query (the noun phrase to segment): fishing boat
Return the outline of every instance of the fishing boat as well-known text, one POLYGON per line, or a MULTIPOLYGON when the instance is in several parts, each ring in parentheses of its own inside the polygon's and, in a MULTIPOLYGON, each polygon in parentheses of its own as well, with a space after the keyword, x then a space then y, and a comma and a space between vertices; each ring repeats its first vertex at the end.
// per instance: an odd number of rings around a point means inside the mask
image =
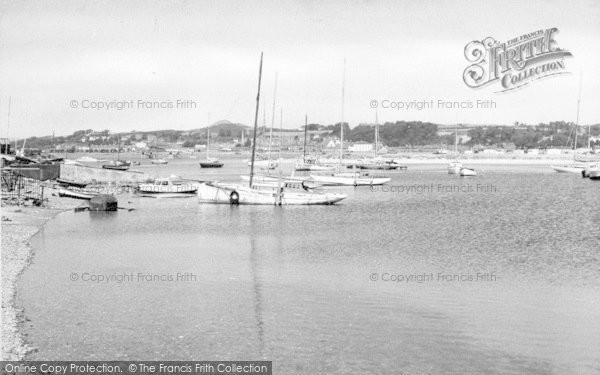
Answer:
POLYGON ((158 178, 152 183, 140 184, 138 187, 138 192, 146 194, 172 194, 174 193, 179 194, 192 193, 196 193, 197 189, 197 185, 184 181, 181 177, 177 176, 171 176, 167 178, 158 178))
MULTIPOLYGON (((210 134, 210 126, 208 126, 207 129, 207 133, 206 154, 206 161, 203 161, 199 162, 200 167, 203 168, 219 168, 223 167, 224 164, 217 159, 215 158, 210 158, 209 156, 210 134)), ((210 121, 209 119, 209 123, 210 125, 210 121)))
POLYGON ((476 176, 476 172, 474 169, 462 167, 463 168, 460 168, 459 174, 461 177, 476 176))
MULTIPOLYGON (((268 184, 268 186, 253 183, 256 152, 256 141, 260 96, 260 91, 262 74, 263 56, 261 52, 258 82, 258 93, 256 99, 256 105, 254 121, 254 140, 252 143, 252 154, 250 168, 249 186, 244 185, 215 182, 203 183, 198 188, 198 198, 201 203, 229 204, 236 205, 240 204, 255 205, 330 205, 345 199, 347 195, 341 194, 318 192, 294 188, 294 184, 286 184, 281 177, 281 167, 280 170, 280 176, 277 185, 268 184)), ((281 146, 280 148, 280 160, 281 158, 281 146)))
POLYGON ((60 188, 59 187, 58 192, 59 197, 67 197, 71 198, 89 200, 98 195, 98 194, 91 193, 83 191, 76 190, 65 188, 60 188))
POLYGON ((168 164, 168 161, 164 159, 160 158, 156 158, 158 159, 152 159, 151 162, 152 164, 156 164, 161 165, 168 164))

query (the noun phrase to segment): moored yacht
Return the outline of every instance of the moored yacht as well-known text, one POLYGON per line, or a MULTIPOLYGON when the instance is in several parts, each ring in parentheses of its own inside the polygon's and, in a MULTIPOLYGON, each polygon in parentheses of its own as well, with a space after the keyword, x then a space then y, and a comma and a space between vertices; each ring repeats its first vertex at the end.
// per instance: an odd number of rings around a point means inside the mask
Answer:
MULTIPOLYGON (((330 205, 345 199, 346 195, 342 194, 328 193, 312 191, 301 186, 298 189, 298 184, 284 181, 280 176, 276 184, 270 183, 265 186, 253 182, 254 175, 256 144, 257 122, 260 99, 260 90, 262 74, 262 52, 261 55, 258 83, 258 93, 256 99, 256 106, 254 122, 254 141, 252 144, 252 156, 250 164, 251 169, 250 172, 249 183, 247 186, 243 185, 217 182, 204 183, 199 186, 197 193, 199 202, 204 203, 216 203, 238 205, 238 204, 257 205, 330 205)), ((281 160, 281 150, 280 152, 280 162, 281 160)))

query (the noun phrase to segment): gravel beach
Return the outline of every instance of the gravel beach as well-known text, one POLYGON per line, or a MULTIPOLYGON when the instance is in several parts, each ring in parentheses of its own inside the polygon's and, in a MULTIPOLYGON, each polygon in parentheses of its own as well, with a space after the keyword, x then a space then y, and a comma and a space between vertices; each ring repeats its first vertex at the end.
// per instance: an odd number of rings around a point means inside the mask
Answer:
POLYGON ((16 284, 19 276, 30 263, 32 256, 32 250, 29 244, 30 239, 44 226, 46 222, 61 212, 75 208, 88 202, 67 198, 60 198, 50 195, 44 207, 20 206, 2 206, 1 211, 2 218, 1 225, 1 298, 2 302, 1 345, 1 359, 10 361, 21 360, 30 349, 19 331, 19 327, 23 322, 24 317, 22 309, 15 305, 16 297, 16 284))

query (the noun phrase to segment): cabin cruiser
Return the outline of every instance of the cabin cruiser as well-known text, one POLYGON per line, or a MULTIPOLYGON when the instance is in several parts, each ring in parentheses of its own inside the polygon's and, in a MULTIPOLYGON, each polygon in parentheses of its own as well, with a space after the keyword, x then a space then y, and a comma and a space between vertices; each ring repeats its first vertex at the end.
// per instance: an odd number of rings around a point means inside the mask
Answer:
POLYGON ((183 193, 195 193, 198 189, 196 185, 184 180, 177 176, 172 176, 168 178, 158 178, 152 183, 139 184, 138 189, 139 193, 151 194, 174 193, 178 194, 183 193))

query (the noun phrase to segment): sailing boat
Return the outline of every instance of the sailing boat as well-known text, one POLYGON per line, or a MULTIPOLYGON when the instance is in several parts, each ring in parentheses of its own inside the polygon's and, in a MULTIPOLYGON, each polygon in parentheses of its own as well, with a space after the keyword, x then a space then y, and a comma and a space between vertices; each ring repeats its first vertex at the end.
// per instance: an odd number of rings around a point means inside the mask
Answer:
MULTIPOLYGON (((560 173, 574 173, 581 174, 585 177, 585 169, 592 167, 588 164, 582 163, 578 163, 577 158, 577 147, 578 141, 577 141, 579 125, 580 104, 581 100, 581 87, 582 77, 580 74, 579 91, 577 106, 577 112, 576 121, 574 125, 575 133, 574 137, 573 152, 573 163, 570 165, 565 165, 561 166, 551 165, 551 168, 560 173)), ((588 143, 589 145, 589 138, 588 143)))
MULTIPOLYGON (((399 168, 404 169, 404 167, 390 159, 385 159, 379 156, 379 124, 378 119, 377 112, 375 112, 375 136, 374 140, 375 144, 374 151, 374 158, 360 162, 354 165, 358 168, 362 169, 375 170, 394 170, 399 168)), ((348 165, 348 168, 354 167, 352 166, 348 165)))
POLYGON ((324 175, 310 174, 311 178, 316 182, 328 186, 350 186, 373 185, 381 185, 391 181, 391 178, 373 175, 367 172, 341 172, 343 161, 343 148, 344 126, 344 113, 345 91, 345 61, 344 59, 342 94, 341 118, 340 127, 340 144, 339 167, 339 172, 328 175, 324 175))
POLYGON ((332 170, 336 167, 323 165, 319 163, 317 158, 311 157, 307 157, 306 153, 307 145, 307 131, 308 127, 307 120, 307 115, 305 115, 304 139, 303 154, 302 160, 297 161, 295 165, 295 171, 323 171, 332 170))
POLYGON ((102 165, 102 168, 107 169, 123 171, 128 170, 131 164, 130 162, 120 160, 120 136, 118 136, 117 153, 117 160, 113 161, 108 164, 106 164, 102 165))
MULTIPOLYGON (((459 174, 462 167, 462 163, 457 160, 454 161, 450 163, 449 164, 448 169, 448 173, 451 174, 459 174)), ((454 153, 457 157, 458 155, 458 150, 457 152, 458 142, 458 125, 456 125, 455 132, 455 148, 454 153)))
POLYGON ((256 99, 256 106, 254 122, 254 133, 253 137, 249 184, 245 186, 237 184, 230 184, 218 182, 210 182, 201 184, 198 188, 198 194, 199 202, 204 203, 216 203, 238 205, 238 204, 259 205, 326 205, 333 204, 346 198, 345 194, 328 193, 312 191, 283 181, 280 174, 278 185, 277 187, 270 186, 261 186, 253 182, 256 153, 256 141, 262 72, 263 58, 263 53, 261 53, 258 81, 258 91, 256 99))
POLYGON ((210 134, 210 124, 207 128, 207 134, 206 155, 206 159, 205 163, 204 161, 199 162, 200 167, 203 168, 221 168, 224 164, 217 159, 215 158, 210 158, 209 156, 210 134))

